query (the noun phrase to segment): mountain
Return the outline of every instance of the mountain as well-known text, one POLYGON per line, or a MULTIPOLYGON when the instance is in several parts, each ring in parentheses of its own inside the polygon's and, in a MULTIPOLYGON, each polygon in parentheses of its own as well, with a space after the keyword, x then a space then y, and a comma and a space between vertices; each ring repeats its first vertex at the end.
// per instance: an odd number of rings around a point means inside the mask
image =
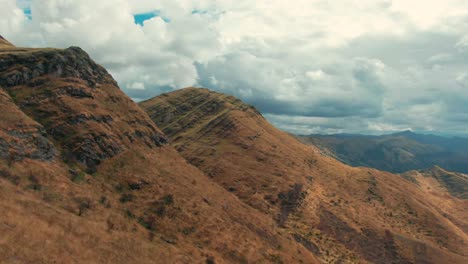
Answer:
MULTIPOLYGON (((438 166, 435 166, 431 168, 422 170, 415 170, 400 174, 403 178, 407 179, 420 187, 420 188, 425 194, 427 198, 437 203, 439 207, 444 208, 451 207, 446 202, 447 197, 456 197, 460 199, 464 199, 465 207, 466 207, 468 196, 468 175, 459 173, 455 173, 445 170, 438 166)), ((459 215, 460 219, 466 218, 466 209, 459 212, 453 210, 451 214, 443 215, 460 226, 466 231, 468 227, 465 222, 458 222, 457 218, 452 218, 453 215, 459 215)))
POLYGON ((0 263, 281 263, 318 263, 317 258, 303 245, 295 241, 291 235, 277 226, 275 221, 244 203, 184 159, 168 142, 167 136, 155 125, 144 111, 120 90, 112 76, 78 47, 63 49, 41 49, 17 48, 1 38, 0 50, 0 263))
POLYGON ((368 168, 353 168, 330 157, 317 147, 303 144, 292 136, 275 128, 254 108, 231 96, 200 88, 187 88, 160 95, 139 104, 168 137, 170 142, 184 158, 245 203, 274 220, 281 230, 291 234, 297 242, 301 244, 325 263, 464 263, 468 262, 467 242, 467 203, 449 194, 444 196, 428 195, 424 186, 390 173, 368 168))
POLYGON ((411 170, 424 169, 430 168, 437 165, 449 170, 464 173, 468 173, 468 138, 454 137, 447 137, 431 135, 423 135, 407 131, 398 133, 379 136, 353 135, 346 134, 324 135, 297 136, 298 139, 304 143, 317 146, 326 153, 352 166, 366 166, 396 173, 400 173, 411 170))
POLYGON ((121 91, 112 76, 78 47, 63 49, 41 48, 18 48, 0 37, 0 212, 0 263, 305 263, 466 263, 468 259, 466 248, 468 224, 466 200, 459 199, 465 192, 455 187, 466 179, 463 175, 448 175, 445 171, 434 169, 430 177, 420 172, 403 177, 369 168, 353 168, 326 155, 318 148, 300 143, 296 138, 275 128, 254 108, 233 97, 203 89, 189 88, 162 95, 137 105, 121 91))
POLYGON ((14 46, 9 42, 1 36, 0 37, 0 48, 13 48, 14 46))
POLYGON ((427 190, 438 190, 443 193, 448 193, 452 195, 461 199, 468 199, 468 175, 459 173, 455 173, 445 170, 438 166, 434 166, 433 168, 427 169, 407 172, 401 175, 405 178, 420 185, 424 185, 428 186, 427 190))

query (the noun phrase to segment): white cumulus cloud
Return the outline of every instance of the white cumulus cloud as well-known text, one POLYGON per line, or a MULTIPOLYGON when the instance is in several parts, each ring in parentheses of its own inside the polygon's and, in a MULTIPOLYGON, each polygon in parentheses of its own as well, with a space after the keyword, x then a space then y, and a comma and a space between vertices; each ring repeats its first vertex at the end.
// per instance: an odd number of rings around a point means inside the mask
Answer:
POLYGON ((401 129, 426 130, 456 133, 466 130, 461 123, 466 120, 468 109, 468 93, 466 83, 468 52, 468 1, 460 0, 433 1, 413 0, 298 0, 294 1, 274 0, 222 0, 177 1, 171 0, 0 0, 0 34, 19 46, 48 46, 65 48, 74 45, 81 46, 99 63, 108 68, 125 92, 138 101, 164 92, 189 86, 203 86, 235 95, 259 108, 270 120, 283 129, 300 133, 366 132, 371 133, 401 129), (134 20, 134 14, 156 14, 139 25, 134 20), (30 9, 32 15, 23 12, 30 9))

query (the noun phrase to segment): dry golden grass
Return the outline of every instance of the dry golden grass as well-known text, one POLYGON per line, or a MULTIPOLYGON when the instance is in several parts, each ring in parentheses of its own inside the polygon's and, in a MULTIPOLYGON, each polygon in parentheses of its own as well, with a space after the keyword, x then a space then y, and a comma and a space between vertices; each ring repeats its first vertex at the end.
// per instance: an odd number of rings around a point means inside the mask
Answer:
POLYGON ((193 88, 167 94, 141 104, 172 140, 172 144, 179 152, 165 143, 165 137, 144 111, 123 94, 103 68, 93 62, 81 50, 25 49, 6 47, 0 53, 5 59, 21 61, 0 72, 6 86, 0 88, 0 177, 0 263, 211 263, 318 263, 317 256, 326 263, 390 262, 466 263, 467 225, 466 203, 449 195, 442 190, 429 193, 421 186, 392 174, 365 168, 352 168, 323 155, 316 148, 303 145, 289 135, 274 128, 253 108, 233 97, 193 88), (31 73, 37 66, 49 63, 58 56, 60 65, 48 65, 51 70, 34 77, 31 73), (49 145, 55 149, 54 155, 41 154, 49 145))
MULTIPOLYGON (((0 88, 1 109, 0 138, 6 142, 7 156, 0 159, 0 210, 2 214, 0 221, 0 263, 209 263, 210 259, 218 263, 317 263, 316 258, 300 244, 296 243, 286 231, 278 228, 272 219, 245 204, 187 162, 171 147, 164 144, 163 135, 145 113, 115 86, 111 77, 107 75, 92 87, 87 80, 77 77, 62 77, 58 71, 34 77, 16 85, 0 88), (14 148, 36 151, 43 147, 44 141, 55 147, 55 155, 47 158, 25 155, 14 148), (83 157, 96 158, 96 164, 85 163, 83 157), (27 138, 18 133, 22 129, 28 131, 27 138), (35 139, 44 137, 40 143, 35 139), (68 87, 75 89, 70 94, 68 87), (14 159, 12 152, 18 152, 14 159)), ((33 65, 14 65, 0 74, 4 76, 19 72, 23 76, 25 71, 36 63, 48 63, 44 56, 54 56, 54 50, 29 51, 34 59, 23 60, 33 65)), ((26 58, 30 53, 21 53, 22 59, 26 58)), ((68 51, 56 51, 67 56, 68 51)), ((90 69, 99 73, 102 69, 90 69)), ((78 59, 87 60, 85 55, 78 59)), ((6 146, 1 144, 0 151, 6 146)))
POLYGON ((1 36, 0 37, 0 49, 9 48, 15 47, 11 44, 11 43, 6 40, 1 36))
POLYGON ((421 187, 396 175, 366 168, 355 168, 347 166, 322 154, 317 148, 304 145, 291 136, 273 127, 254 109, 231 97, 204 89, 188 88, 159 96, 140 104, 155 122, 172 139, 172 145, 188 160, 225 188, 238 196, 241 200, 269 216, 317 255, 326 263, 366 261, 380 263, 395 261, 402 263, 425 261, 432 263, 466 263, 468 254, 467 249, 468 238, 466 226, 468 215, 465 202, 450 196, 439 199, 431 199, 421 187))

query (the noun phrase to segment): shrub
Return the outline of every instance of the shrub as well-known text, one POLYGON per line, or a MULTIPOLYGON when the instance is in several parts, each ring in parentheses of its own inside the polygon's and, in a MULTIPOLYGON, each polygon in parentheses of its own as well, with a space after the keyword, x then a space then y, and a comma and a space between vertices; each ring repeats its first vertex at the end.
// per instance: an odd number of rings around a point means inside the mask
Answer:
POLYGON ((115 188, 117 192, 123 192, 125 189, 124 185, 123 185, 119 183, 119 184, 116 185, 115 188))
POLYGON ((76 173, 72 173, 72 177, 71 180, 75 183, 80 183, 84 181, 85 179, 85 173, 83 172, 74 172, 76 173))
POLYGON ((173 204, 174 200, 172 195, 167 195, 162 198, 162 199, 165 205, 169 205, 173 204))
POLYGON ((101 196, 100 200, 99 201, 101 205, 105 205, 105 204, 107 200, 108 199, 104 196, 101 196))
POLYGON ((138 223, 147 229, 151 231, 155 231, 156 229, 156 225, 154 217, 149 217, 147 218, 141 217, 138 218, 138 223))
POLYGON ((191 227, 189 228, 184 228, 182 231, 182 232, 184 235, 188 235, 194 232, 195 231, 195 227, 191 227))
POLYGON ((0 170, 0 177, 8 180, 15 185, 19 185, 21 180, 21 178, 19 176, 11 174, 11 173, 5 170, 0 170))
POLYGON ((26 187, 28 188, 29 189, 30 189, 38 191, 42 190, 42 188, 41 183, 40 185, 38 178, 31 174, 28 178, 28 180, 32 183, 26 187))
POLYGON ((85 212, 86 211, 91 208, 91 201, 87 198, 76 198, 75 200, 78 204, 78 216, 82 216, 85 212))
POLYGON ((140 190, 141 188, 141 184, 139 183, 128 183, 128 185, 131 191, 132 190, 140 190))
POLYGON ((134 212, 132 212, 128 209, 126 209, 126 214, 128 218, 133 218, 131 219, 135 218, 135 215, 132 213, 134 212))
POLYGON ((130 202, 134 200, 135 196, 132 194, 123 194, 120 198, 120 202, 123 203, 130 202))

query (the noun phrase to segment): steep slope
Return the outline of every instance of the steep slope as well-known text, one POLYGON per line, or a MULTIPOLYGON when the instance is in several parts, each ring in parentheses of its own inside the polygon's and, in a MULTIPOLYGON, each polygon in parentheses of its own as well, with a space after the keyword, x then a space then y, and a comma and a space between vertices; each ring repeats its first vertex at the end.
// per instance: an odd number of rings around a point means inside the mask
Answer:
POLYGON ((367 166, 396 173, 417 169, 424 169, 429 168, 435 165, 439 165, 450 170, 468 173, 468 139, 462 138, 452 138, 430 135, 421 135, 408 131, 388 135, 376 136, 336 134, 335 135, 320 135, 298 136, 296 137, 305 144, 311 144, 320 147, 323 151, 352 166, 367 166))
POLYGON ((425 170, 411 171, 402 174, 403 177, 408 179, 418 184, 425 185, 427 190, 437 190, 447 194, 447 193, 461 199, 468 199, 468 175, 459 173, 455 173, 445 170, 438 166, 433 167, 425 170))
POLYGON ((13 45, 1 36, 0 37, 0 48, 4 49, 5 48, 15 47, 13 45))
POLYGON ((187 88, 156 97, 140 104, 170 139, 172 144, 185 158, 246 203, 274 219, 279 227, 292 234, 296 240, 327 263, 353 263, 357 262, 388 263, 467 263, 466 202, 447 196, 441 207, 440 200, 429 200, 419 186, 392 174, 365 168, 351 168, 323 154, 318 148, 301 144, 293 137, 274 128, 252 107, 233 97, 199 88, 187 88), (448 215, 456 210, 458 214, 448 215))
POLYGON ((446 171, 438 166, 435 166, 429 169, 405 172, 401 176, 409 180, 420 188, 425 194, 425 196, 439 206, 444 208, 444 217, 446 217, 458 225, 464 230, 468 230, 468 223, 465 221, 460 222, 459 219, 466 219, 466 211, 455 206, 451 206, 447 201, 452 197, 456 197, 460 199, 465 199, 462 203, 465 209, 468 205, 468 194, 467 190, 468 182, 468 175, 446 171))
POLYGON ((316 263, 315 257, 276 225, 272 220, 246 205, 188 163, 168 144, 165 136, 136 104, 123 94, 106 70, 92 61, 84 51, 75 47, 63 50, 53 49, 28 49, 9 46, 0 50, 0 210, 2 214, 0 221, 0 263, 12 263, 234 263, 244 262, 255 263, 316 263))

